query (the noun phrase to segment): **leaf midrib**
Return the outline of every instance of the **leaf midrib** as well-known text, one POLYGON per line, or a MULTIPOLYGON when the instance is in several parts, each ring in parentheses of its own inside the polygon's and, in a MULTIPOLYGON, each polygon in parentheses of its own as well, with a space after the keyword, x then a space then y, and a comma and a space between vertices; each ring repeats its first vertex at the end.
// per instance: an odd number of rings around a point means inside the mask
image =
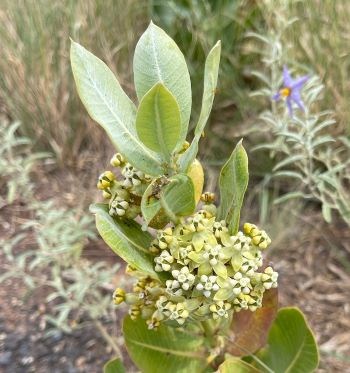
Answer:
MULTIPOLYGON (((134 242, 126 235, 125 235, 123 231, 117 228, 118 226, 112 223, 110 219, 113 219, 108 215, 109 216, 104 218, 106 219, 104 219, 108 224, 112 232, 115 230, 117 230, 119 235, 121 236, 128 242, 146 254, 150 255, 149 254, 149 251, 143 247, 138 244, 134 242)), ((103 217, 101 213, 97 213, 97 215, 100 215, 102 219, 103 217)))
POLYGON ((141 342, 136 341, 128 338, 130 343, 152 350, 172 355, 188 358, 193 358, 201 360, 205 360, 204 356, 198 353, 194 353, 190 352, 171 349, 166 348, 141 342))
POLYGON ((155 94, 154 107, 155 118, 156 122, 157 132, 157 138, 159 142, 161 150, 166 160, 169 160, 170 153, 167 148, 163 134, 162 122, 161 121, 161 116, 159 108, 160 107, 159 102, 160 89, 158 88, 155 94))
POLYGON ((304 335, 303 341, 301 345, 300 346, 299 351, 298 349, 297 353, 287 368, 288 369, 284 372, 286 373, 290 373, 292 368, 293 368, 296 362, 299 358, 306 341, 306 335, 304 335))
MULTIPOLYGON (((124 130, 124 131, 135 144, 137 146, 153 160, 158 164, 159 164, 159 160, 153 156, 154 155, 150 153, 146 147, 144 147, 130 131, 120 118, 109 105, 104 96, 96 84, 95 78, 94 80, 86 66, 84 62, 84 68, 91 86, 95 89, 95 91, 106 106, 109 111, 114 119, 115 119, 124 130)), ((132 104, 131 100, 130 103, 132 104)))

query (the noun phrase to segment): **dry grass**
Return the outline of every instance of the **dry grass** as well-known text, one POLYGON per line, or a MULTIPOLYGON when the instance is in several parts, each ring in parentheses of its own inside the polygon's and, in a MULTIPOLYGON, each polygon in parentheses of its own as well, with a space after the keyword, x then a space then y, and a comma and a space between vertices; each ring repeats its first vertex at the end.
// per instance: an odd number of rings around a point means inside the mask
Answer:
POLYGON ((68 0, 46 2, 46 0, 3 0, 0 12, 0 36, 2 47, 2 57, 0 61, 0 87, 2 99, 11 117, 22 122, 25 134, 35 140, 35 145, 40 148, 50 149, 63 165, 76 160, 83 145, 89 144, 89 149, 97 149, 103 146, 105 136, 88 117, 78 98, 70 68, 69 55, 70 37, 78 41, 105 61, 114 71, 119 73, 119 78, 130 92, 132 53, 136 40, 147 20, 147 10, 143 4, 136 0, 123 1, 119 0, 88 0, 84 1, 68 0))
POLYGON ((325 93, 320 110, 329 109, 335 110, 337 125, 333 127, 334 134, 350 134, 350 108, 348 102, 348 98, 350 94, 350 82, 348 78, 350 66, 349 50, 350 32, 350 2, 345 0, 336 1, 332 0, 265 0, 260 3, 268 28, 276 24, 276 19, 283 19, 287 22, 295 18, 294 24, 285 31, 282 41, 285 45, 285 49, 289 49, 289 56, 292 60, 311 68, 316 74, 320 76, 325 85, 325 93))

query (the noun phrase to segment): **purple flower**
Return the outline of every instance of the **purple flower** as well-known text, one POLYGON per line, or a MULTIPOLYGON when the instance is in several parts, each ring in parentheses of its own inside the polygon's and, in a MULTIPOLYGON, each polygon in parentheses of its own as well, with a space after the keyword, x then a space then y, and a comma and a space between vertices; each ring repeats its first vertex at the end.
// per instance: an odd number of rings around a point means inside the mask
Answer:
POLYGON ((293 115, 293 110, 292 105, 293 101, 302 111, 305 111, 305 108, 301 98, 300 90, 301 90, 303 86, 310 77, 307 75, 298 78, 294 80, 291 76, 289 71, 286 65, 284 65, 283 70, 283 86, 272 98, 276 101, 280 100, 281 98, 285 98, 290 117, 294 116, 293 115))

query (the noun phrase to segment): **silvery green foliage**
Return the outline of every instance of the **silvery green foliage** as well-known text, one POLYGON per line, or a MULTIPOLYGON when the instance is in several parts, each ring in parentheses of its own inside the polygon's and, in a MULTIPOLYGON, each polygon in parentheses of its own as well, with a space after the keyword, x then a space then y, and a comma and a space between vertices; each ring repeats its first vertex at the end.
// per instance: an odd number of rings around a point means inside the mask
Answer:
POLYGON ((260 114, 260 118, 263 125, 262 130, 266 132, 269 142, 255 147, 255 150, 268 150, 271 156, 277 160, 272 171, 272 178, 288 178, 293 180, 292 191, 276 199, 274 203, 280 203, 292 198, 302 198, 316 200, 322 202, 322 212, 325 220, 330 223, 332 219, 332 210, 336 210, 349 225, 350 223, 350 140, 344 136, 335 137, 331 135, 329 129, 335 123, 332 110, 322 111, 317 111, 317 101, 322 100, 322 94, 324 87, 318 77, 312 74, 302 93, 306 112, 296 109, 292 117, 288 114, 284 102, 274 103, 271 98, 281 86, 282 80, 282 64, 292 65, 292 61, 285 61, 284 47, 281 41, 282 27, 278 32, 267 35, 249 34, 263 46, 261 58, 265 67, 264 71, 254 71, 253 73, 261 82, 263 87, 251 95, 265 97, 270 103, 270 108, 260 114))
POLYGON ((30 153, 31 142, 28 138, 19 136, 17 132, 21 124, 18 121, 11 124, 4 120, 0 123, 0 188, 6 197, 0 196, 0 207, 6 203, 10 204, 16 199, 27 199, 32 193, 33 185, 30 180, 30 173, 37 164, 40 159, 49 157, 47 153, 30 153))
POLYGON ((0 283, 12 277, 21 279, 31 292, 43 286, 51 288, 46 300, 53 305, 49 313, 45 315, 46 320, 52 325, 48 333, 55 333, 57 329, 70 333, 79 323, 79 319, 96 322, 106 315, 111 319, 113 314, 108 290, 113 277, 119 268, 119 264, 112 266, 103 261, 94 263, 81 257, 83 248, 88 238, 93 240, 96 236, 92 218, 88 215, 83 214, 79 208, 57 208, 54 200, 40 201, 34 197, 34 184, 30 176, 31 169, 36 165, 38 160, 43 158, 47 160, 48 155, 43 153, 30 154, 30 141, 26 138, 15 135, 20 123, 9 124, 3 123, 0 132, 1 140, 0 151, 1 157, 0 162, 1 194, 6 194, 1 203, 11 204, 15 199, 19 199, 26 204, 26 209, 31 212, 31 218, 27 219, 20 226, 13 237, 5 240, 1 238, 0 245, 6 258, 4 265, 5 271, 0 274, 0 283), (18 245, 27 249, 18 252, 18 245))
POLYGON ((37 212, 35 216, 22 225, 21 230, 13 239, 1 243, 7 260, 7 270, 0 277, 0 282, 12 277, 21 278, 31 290, 37 289, 42 286, 50 286, 50 291, 45 301, 52 304, 51 312, 46 315, 47 320, 51 325, 50 334, 58 329, 69 333, 78 325, 81 318, 91 322, 107 315, 111 316, 110 295, 106 290, 120 265, 111 266, 103 261, 93 263, 81 257, 82 250, 88 238, 95 239, 95 232, 92 218, 86 214, 79 217, 80 212, 76 209, 69 209, 57 208, 52 201, 40 202, 36 201, 31 203, 30 208, 37 212), (19 244, 23 244, 34 235, 35 245, 30 245, 27 250, 20 254, 15 254, 14 250, 19 244))

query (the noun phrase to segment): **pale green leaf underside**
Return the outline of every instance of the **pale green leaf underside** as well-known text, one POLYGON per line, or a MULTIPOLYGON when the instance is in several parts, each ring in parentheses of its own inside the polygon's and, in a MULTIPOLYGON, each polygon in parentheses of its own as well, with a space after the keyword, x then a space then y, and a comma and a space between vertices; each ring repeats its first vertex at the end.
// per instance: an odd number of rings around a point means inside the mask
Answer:
POLYGON ((239 227, 240 213, 243 202, 244 195, 247 188, 249 178, 248 167, 248 157, 241 141, 236 146, 228 160, 221 170, 219 181, 220 195, 220 203, 218 211, 218 219, 226 220, 229 226, 229 229, 232 234, 237 234, 239 227))
POLYGON ((179 139, 181 127, 181 120, 179 107, 174 97, 166 87, 162 83, 158 83, 145 94, 140 103, 136 119, 136 128, 138 136, 143 143, 150 149, 161 154, 167 162, 170 158, 170 154, 174 149, 179 139))
POLYGON ((124 320, 123 329, 126 346, 129 354, 134 362, 143 373, 155 373, 174 372, 179 373, 202 372, 206 365, 205 356, 202 351, 203 343, 203 338, 197 336, 195 337, 185 332, 178 329, 161 325, 156 331, 148 329, 144 320, 140 319, 133 321, 127 316, 124 320))
POLYGON ((279 311, 269 333, 267 350, 262 353, 260 358, 270 369, 276 373, 310 373, 315 371, 318 365, 319 356, 315 339, 303 315, 299 309, 295 308, 282 308, 279 311))
POLYGON ((161 161, 157 155, 148 149, 141 143, 137 137, 135 125, 136 113, 136 108, 132 102, 125 93, 114 75, 104 62, 99 59, 80 45, 72 40, 70 56, 73 73, 79 95, 90 116, 104 128, 113 143, 127 159, 132 164, 144 172, 151 175, 158 175, 162 174, 161 161))
POLYGON ((209 53, 206 60, 204 75, 204 85, 201 110, 199 119, 195 129, 194 138, 188 150, 184 153, 180 159, 180 167, 183 172, 186 172, 188 168, 195 158, 197 154, 199 141, 209 117, 213 104, 218 77, 221 49, 221 43, 219 40, 209 53))
POLYGON ((148 248, 150 245, 153 238, 149 233, 141 230, 141 226, 133 220, 119 219, 121 218, 115 219, 110 216, 108 212, 108 206, 104 204, 95 204, 90 206, 90 211, 95 214, 96 222, 96 226, 99 233, 108 246, 119 256, 129 264, 137 269, 146 273, 155 278, 159 278, 159 274, 154 271, 154 264, 152 255, 148 252, 148 248))
POLYGON ((139 40, 136 46, 133 63, 134 75, 134 79, 137 96, 140 101, 147 92, 157 83, 163 83, 175 98, 179 106, 181 115, 181 131, 179 143, 184 143, 187 134, 192 102, 191 85, 190 77, 184 56, 174 41, 160 28, 151 22, 149 26, 139 40))

